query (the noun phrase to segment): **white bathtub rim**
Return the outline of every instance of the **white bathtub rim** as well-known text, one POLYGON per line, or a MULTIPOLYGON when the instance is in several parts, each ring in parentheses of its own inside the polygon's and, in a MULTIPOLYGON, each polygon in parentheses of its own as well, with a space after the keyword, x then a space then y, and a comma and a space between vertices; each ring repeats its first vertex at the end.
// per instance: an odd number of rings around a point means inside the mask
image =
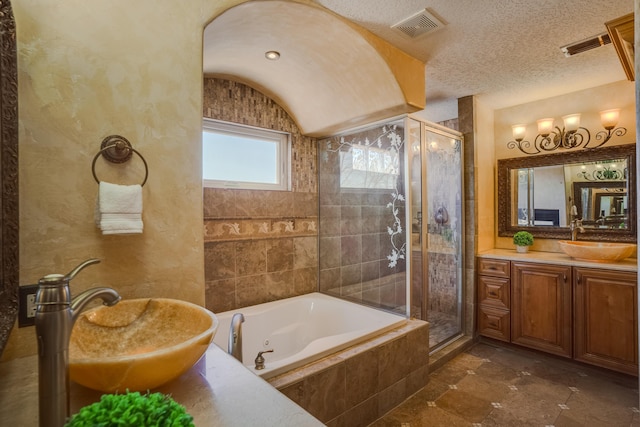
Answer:
MULTIPOLYGON (((223 324, 226 319, 230 319, 235 313, 250 313, 245 316, 253 316, 267 312, 275 306, 286 306, 300 299, 307 299, 314 298, 332 302, 342 305, 347 305, 363 312, 374 313, 388 322, 384 325, 373 328, 362 328, 344 333, 316 339, 307 344, 303 349, 289 356, 274 362, 269 361, 271 353, 262 354, 265 359, 265 368, 261 370, 256 370, 253 359, 243 361, 244 366, 265 380, 295 369, 369 340, 406 324, 408 320, 405 316, 385 311, 317 292, 252 306, 215 314, 223 324), (329 347, 316 350, 326 341, 340 339, 340 342, 329 347)), ((216 342, 223 350, 227 352, 226 343, 227 332, 224 327, 220 329, 221 335, 225 337, 225 347, 216 342)))

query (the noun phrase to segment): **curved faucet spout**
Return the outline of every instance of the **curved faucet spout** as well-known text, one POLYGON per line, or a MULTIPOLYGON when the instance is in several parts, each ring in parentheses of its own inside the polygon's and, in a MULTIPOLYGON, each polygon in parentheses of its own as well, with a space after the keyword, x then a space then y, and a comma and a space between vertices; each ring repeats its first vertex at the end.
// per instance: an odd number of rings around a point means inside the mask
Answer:
POLYGON ((36 299, 35 327, 38 341, 39 405, 39 426, 44 427, 61 427, 65 425, 70 413, 68 364, 69 356, 68 347, 72 328, 79 314, 86 305, 95 298, 101 298, 105 305, 114 305, 121 299, 120 295, 113 289, 102 287, 95 288, 84 291, 74 298, 70 296, 69 282, 82 270, 88 266, 100 262, 96 259, 89 259, 78 266, 65 276, 61 274, 51 274, 40 278, 36 299))
POLYGON ((234 357, 241 362, 243 362, 242 349, 242 324, 245 320, 245 319, 242 313, 235 313, 232 318, 229 332, 228 343, 228 353, 234 357))
POLYGON ((112 306, 116 304, 121 300, 121 296, 113 289, 105 287, 97 287, 82 292, 72 299, 71 305, 72 317, 74 323, 80 313, 89 302, 97 298, 101 298, 103 300, 103 304, 107 306, 112 306))

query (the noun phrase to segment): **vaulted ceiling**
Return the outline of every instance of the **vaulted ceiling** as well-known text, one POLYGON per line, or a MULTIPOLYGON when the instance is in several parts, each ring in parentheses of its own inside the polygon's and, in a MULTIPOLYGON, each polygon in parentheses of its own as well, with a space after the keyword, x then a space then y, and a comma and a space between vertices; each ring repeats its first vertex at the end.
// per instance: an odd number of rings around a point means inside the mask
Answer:
POLYGON ((568 58, 561 52, 560 47, 605 32, 604 23, 633 11, 633 0, 482 0, 348 0, 263 0, 243 2, 218 16, 205 30, 204 72, 245 82, 261 90, 284 106, 307 133, 321 135, 393 114, 425 108, 424 116, 435 121, 457 117, 457 98, 473 95, 491 108, 498 109, 626 79, 613 45, 609 44, 568 58), (442 28, 412 40, 391 28, 393 24, 426 9, 443 22, 442 28), (265 61, 264 52, 271 49, 281 51, 280 61, 265 61), (416 79, 422 79, 422 99, 415 99, 416 79), (415 59, 422 71, 416 71, 415 59))

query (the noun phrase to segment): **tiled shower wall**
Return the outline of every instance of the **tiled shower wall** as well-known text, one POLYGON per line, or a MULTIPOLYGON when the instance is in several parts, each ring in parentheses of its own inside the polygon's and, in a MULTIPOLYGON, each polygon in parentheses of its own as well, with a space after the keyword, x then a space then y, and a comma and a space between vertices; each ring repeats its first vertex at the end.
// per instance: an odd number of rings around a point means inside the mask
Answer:
MULTIPOLYGON (((377 180, 382 174, 369 174, 361 179, 362 186, 346 185, 341 181, 345 176, 361 174, 352 164, 353 150, 372 146, 378 154, 384 151, 399 151, 399 159, 404 159, 404 128, 401 120, 393 131, 390 125, 378 126, 351 134, 319 141, 320 209, 320 288, 322 292, 381 308, 405 312, 406 298, 406 247, 403 160, 399 161, 397 173, 391 188, 378 188, 377 180)), ((364 163, 370 162, 366 154, 364 163)))
POLYGON ((318 207, 316 154, 316 140, 302 135, 296 125, 283 108, 257 90, 236 82, 212 78, 204 78, 204 117, 291 133, 292 148, 291 157, 292 191, 241 190, 205 188, 203 193, 204 205, 204 218, 206 307, 216 313, 317 291, 318 263, 317 245, 318 207))

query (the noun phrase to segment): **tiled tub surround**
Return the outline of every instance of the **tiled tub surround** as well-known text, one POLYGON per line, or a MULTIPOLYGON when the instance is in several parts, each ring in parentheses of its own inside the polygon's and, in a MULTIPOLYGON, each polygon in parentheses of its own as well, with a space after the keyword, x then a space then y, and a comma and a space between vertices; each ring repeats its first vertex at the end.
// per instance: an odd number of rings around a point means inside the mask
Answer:
POLYGON ((316 166, 316 140, 302 135, 294 122, 278 104, 253 88, 236 82, 212 78, 204 78, 203 116, 210 118, 291 133, 291 191, 266 191, 204 188, 205 291, 206 307, 215 312, 220 312, 317 291, 318 259, 317 250, 318 206, 316 166))
POLYGON ((429 377, 429 348, 428 344, 429 324, 419 320, 409 320, 405 325, 315 362, 268 380, 268 382, 329 427, 347 426, 352 427, 367 426, 394 408, 427 384, 429 377))
POLYGON ((204 210, 206 301, 206 307, 216 313, 317 291, 317 218, 314 214, 317 204, 316 193, 305 193, 247 190, 230 190, 206 188, 204 192, 204 210))
POLYGON ((330 138, 318 142, 320 189, 319 260, 320 264, 319 287, 320 291, 378 307, 404 312, 406 301, 406 262, 405 203, 403 171, 404 132, 401 121, 393 124, 381 125, 348 135, 330 138), (372 166, 379 170, 371 172, 372 166))

